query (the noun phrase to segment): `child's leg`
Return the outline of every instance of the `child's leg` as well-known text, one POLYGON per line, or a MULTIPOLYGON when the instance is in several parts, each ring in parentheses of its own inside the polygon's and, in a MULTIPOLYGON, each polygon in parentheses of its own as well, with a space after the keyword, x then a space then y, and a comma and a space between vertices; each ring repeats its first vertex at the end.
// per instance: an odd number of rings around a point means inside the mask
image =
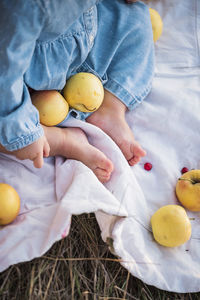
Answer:
MULTIPOLYGON (((93 146, 89 144, 86 136, 83 131, 79 128, 67 128, 49 127, 43 126, 44 132, 50 147, 50 152, 49 156, 60 155, 69 159, 74 159, 80 161, 92 170, 101 183, 107 182, 110 178, 111 174, 113 170, 113 165, 111 161, 99 150, 93 146)), ((6 154, 15 155, 15 151, 12 152, 7 150, 0 144, 0 152, 6 154)))
POLYGON ((91 123, 99 127, 113 139, 119 147, 128 161, 131 166, 139 162, 141 157, 146 155, 146 153, 139 144, 134 138, 133 134, 127 123, 125 119, 125 113, 127 109, 125 105, 111 93, 105 90, 105 95, 103 103, 101 107, 95 112, 87 118, 87 122, 91 123))
POLYGON ((49 127, 43 126, 44 131, 48 142, 50 146, 50 156, 60 155, 69 159, 74 159, 80 161, 92 170, 99 180, 104 183, 108 181, 113 170, 113 165, 111 161, 104 155, 105 154, 90 144, 89 143, 85 134, 80 128, 67 128, 49 127))
POLYGON ((85 62, 82 67, 81 71, 88 71, 98 75, 102 79, 105 90, 105 97, 102 106, 95 112, 87 118, 87 121, 103 129, 117 144, 121 149, 130 165, 133 165, 139 161, 141 157, 145 155, 145 151, 140 146, 134 139, 133 135, 125 119, 125 112, 127 109, 132 110, 146 97, 150 90, 154 72, 154 48, 151 22, 148 7, 140 1, 130 5, 127 5, 122 1, 105 0, 107 1, 100 1, 98 5, 98 30, 94 41, 94 45, 85 62))

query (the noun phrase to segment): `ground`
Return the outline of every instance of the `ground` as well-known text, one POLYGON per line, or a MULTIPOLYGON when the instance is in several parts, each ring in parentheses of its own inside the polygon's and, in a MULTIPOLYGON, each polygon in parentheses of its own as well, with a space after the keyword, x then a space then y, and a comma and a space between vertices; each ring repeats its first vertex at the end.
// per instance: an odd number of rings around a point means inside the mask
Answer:
POLYGON ((106 244, 102 241, 97 223, 94 214, 85 214, 72 217, 72 224, 69 236, 54 244, 50 250, 41 257, 25 263, 21 263, 11 267, 0 274, 0 300, 91 300, 155 300, 200 300, 200 293, 192 294, 185 294, 169 293, 147 285, 138 279, 129 274, 129 272, 120 265, 117 258, 111 254, 106 244))

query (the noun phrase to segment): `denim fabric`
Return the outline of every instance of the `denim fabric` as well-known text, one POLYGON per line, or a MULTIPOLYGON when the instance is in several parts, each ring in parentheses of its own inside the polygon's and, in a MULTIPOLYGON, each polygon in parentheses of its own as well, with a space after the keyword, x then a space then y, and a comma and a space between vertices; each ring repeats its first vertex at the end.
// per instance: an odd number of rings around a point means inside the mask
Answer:
MULTIPOLYGON (((43 133, 39 120, 38 112, 31 102, 28 87, 38 90, 61 90, 70 76, 80 71, 91 72, 100 78, 105 88, 117 96, 130 110, 144 99, 150 90, 154 66, 154 52, 151 26, 148 8, 143 3, 139 2, 129 5, 125 4, 123 0, 53 0, 0 0, 0 85, 1 95, 0 118, 0 143, 8 150, 13 151, 24 147, 30 144, 40 137, 43 133)), ((89 114, 71 110, 69 115, 75 116, 80 119, 85 119, 89 114)))

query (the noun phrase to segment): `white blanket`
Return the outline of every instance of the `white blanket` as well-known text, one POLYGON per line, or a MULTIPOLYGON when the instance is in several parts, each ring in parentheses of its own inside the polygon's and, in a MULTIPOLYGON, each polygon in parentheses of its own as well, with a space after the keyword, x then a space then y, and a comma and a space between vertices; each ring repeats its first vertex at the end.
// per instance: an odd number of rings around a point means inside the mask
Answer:
POLYGON ((156 72, 152 90, 148 97, 136 110, 127 113, 127 120, 131 127, 136 138, 147 151, 147 156, 136 166, 130 167, 119 149, 109 137, 96 127, 81 121, 71 119, 65 125, 81 127, 87 134, 91 143, 100 149, 113 161, 115 168, 110 181, 104 185, 100 183, 92 172, 80 162, 69 160, 65 160, 60 157, 45 159, 45 166, 41 169, 35 169, 30 161, 22 162, 8 155, 0 154, 0 182, 6 182, 15 187, 21 198, 21 207, 20 214, 12 224, 0 228, 0 271, 4 270, 13 264, 24 261, 28 261, 45 253, 55 242, 68 235, 72 214, 79 214, 89 212, 94 212, 102 232, 102 238, 106 241, 107 237, 112 237, 115 252, 122 260, 122 265, 134 275, 149 284, 165 290, 184 293, 200 291, 200 213, 187 213, 192 219, 192 237, 186 244, 175 248, 166 248, 158 245, 153 238, 150 225, 150 217, 159 207, 169 204, 178 204, 175 194, 175 187, 177 180, 180 176, 182 167, 190 169, 200 169, 199 149, 200 145, 200 134, 199 130, 200 116, 200 54, 199 50, 200 34, 200 0, 162 0, 150 5, 158 10, 163 19, 164 25, 163 35, 156 44, 156 72), (149 172, 144 169, 144 162, 150 162, 153 167, 149 172))

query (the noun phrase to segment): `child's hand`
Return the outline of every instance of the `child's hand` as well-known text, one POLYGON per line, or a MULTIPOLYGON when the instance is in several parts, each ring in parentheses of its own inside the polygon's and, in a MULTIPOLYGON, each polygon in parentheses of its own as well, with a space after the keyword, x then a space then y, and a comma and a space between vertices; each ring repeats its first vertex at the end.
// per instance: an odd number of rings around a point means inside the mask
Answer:
POLYGON ((41 168, 43 165, 43 156, 46 157, 50 156, 49 155, 50 148, 46 138, 47 137, 43 136, 36 141, 28 146, 13 152, 13 153, 18 159, 22 160, 27 159, 32 160, 35 167, 37 168, 41 168))

